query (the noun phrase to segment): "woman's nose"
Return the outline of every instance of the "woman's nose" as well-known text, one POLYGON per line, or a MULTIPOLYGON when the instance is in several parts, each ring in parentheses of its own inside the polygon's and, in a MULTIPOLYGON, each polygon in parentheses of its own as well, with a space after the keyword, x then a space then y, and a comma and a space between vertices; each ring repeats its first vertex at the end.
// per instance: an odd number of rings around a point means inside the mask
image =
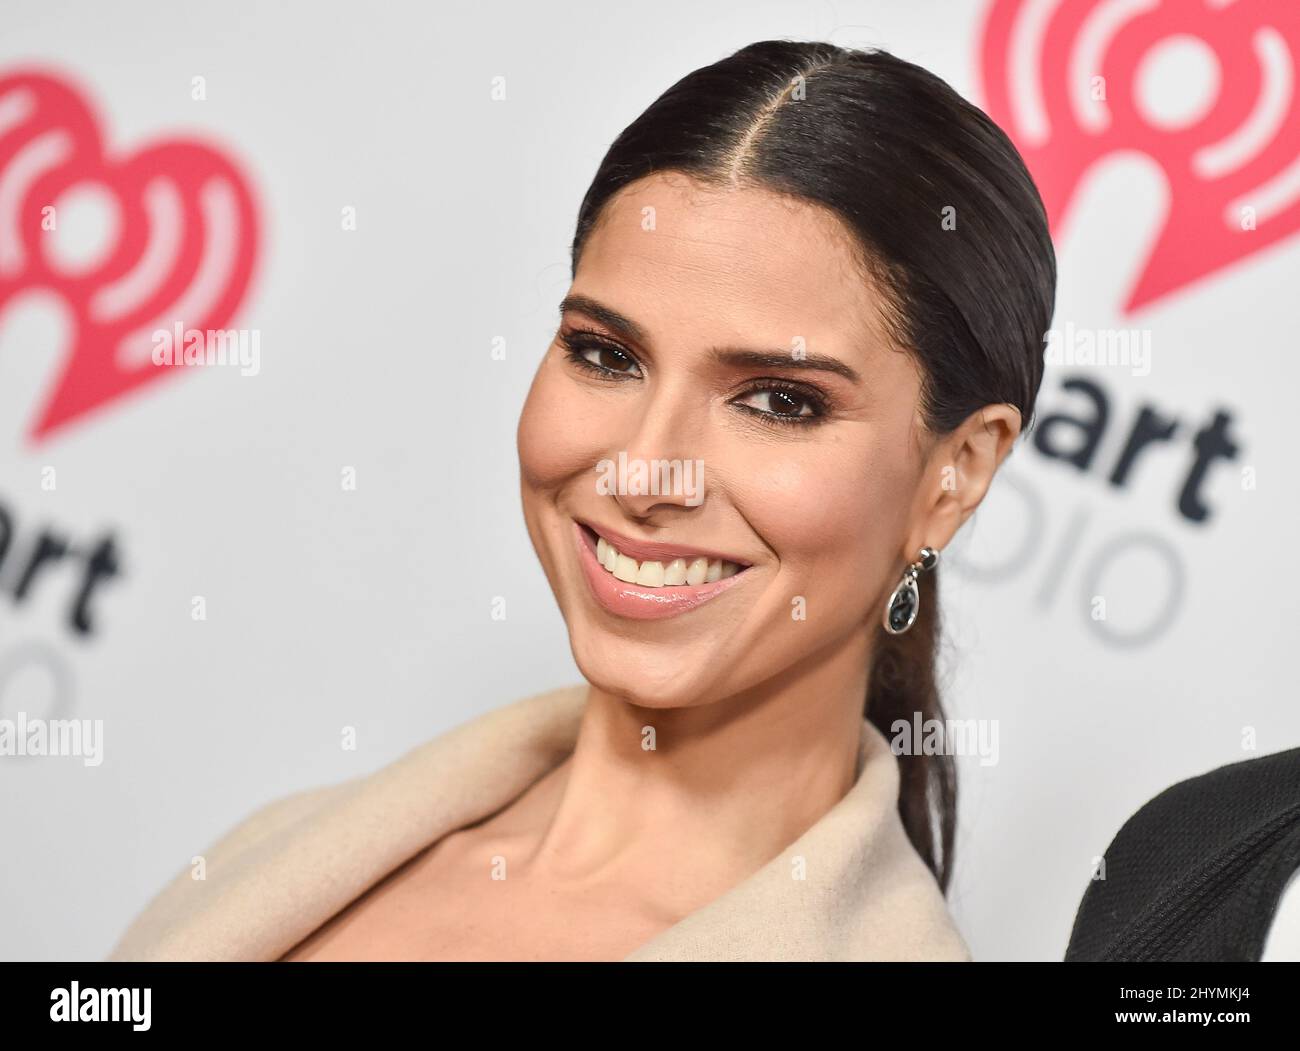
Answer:
POLYGON ((605 492, 613 497, 628 515, 637 518, 648 518, 658 509, 699 507, 705 499, 705 463, 699 436, 702 430, 700 415, 707 413, 707 406, 690 402, 663 388, 650 398, 626 438, 627 446, 610 450, 600 468, 605 492))

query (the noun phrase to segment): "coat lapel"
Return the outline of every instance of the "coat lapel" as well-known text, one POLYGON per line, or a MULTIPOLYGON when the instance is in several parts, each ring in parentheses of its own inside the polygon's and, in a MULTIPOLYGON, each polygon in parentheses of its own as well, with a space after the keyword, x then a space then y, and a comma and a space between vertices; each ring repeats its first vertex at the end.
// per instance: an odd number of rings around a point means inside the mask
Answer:
POLYGON ((884 737, 866 720, 862 722, 857 779, 847 795, 784 851, 749 878, 630 954, 626 961, 970 961, 969 948, 954 925, 937 882, 909 841, 897 810, 899 778, 897 760, 884 737))
MULTIPOLYGON (((434 738, 372 774, 286 797, 257 812, 216 843, 205 855, 206 879, 196 881, 187 867, 151 902, 116 944, 108 960, 275 960, 410 858, 448 833, 483 819, 513 800, 573 751, 588 692, 584 684, 537 695, 489 712, 434 738)), ((938 885, 908 841, 897 813, 898 764, 883 736, 864 720, 857 781, 847 795, 785 851, 733 889, 626 956, 627 961, 705 960, 969 959, 969 950, 952 924, 938 885)))
POLYGON ((372 774, 277 801, 239 825, 205 854, 206 879, 194 880, 188 867, 177 875, 123 935, 107 959, 208 960, 275 960, 412 856, 446 834, 486 817, 516 797, 572 750, 585 703, 586 686, 555 690, 488 712, 429 741, 372 774))

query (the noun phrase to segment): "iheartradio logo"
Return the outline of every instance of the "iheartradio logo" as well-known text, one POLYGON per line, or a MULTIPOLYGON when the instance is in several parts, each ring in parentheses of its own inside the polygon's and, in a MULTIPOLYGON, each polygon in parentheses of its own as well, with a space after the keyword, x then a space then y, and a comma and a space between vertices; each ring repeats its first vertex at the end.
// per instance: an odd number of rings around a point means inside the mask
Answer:
POLYGON ((157 363, 155 333, 181 326, 187 331, 219 331, 232 319, 248 289, 258 248, 258 217, 247 180, 232 160, 210 145, 188 138, 158 139, 132 152, 106 149, 98 122, 82 95, 64 79, 46 71, 17 71, 0 76, 0 314, 15 295, 40 288, 60 295, 71 317, 71 343, 30 425, 28 439, 36 443, 95 409, 187 365, 179 354, 157 363), (90 200, 104 213, 106 231, 89 250, 69 251, 61 217, 78 202, 90 200))
POLYGON ((1160 166, 1167 180, 1169 203, 1160 231, 1122 308, 1127 314, 1300 231, 1300 1, 1263 0, 993 0, 982 34, 980 65, 986 111, 1016 143, 1040 188, 1053 232, 1059 230, 1078 185, 1094 163, 1119 151, 1140 151, 1160 166))

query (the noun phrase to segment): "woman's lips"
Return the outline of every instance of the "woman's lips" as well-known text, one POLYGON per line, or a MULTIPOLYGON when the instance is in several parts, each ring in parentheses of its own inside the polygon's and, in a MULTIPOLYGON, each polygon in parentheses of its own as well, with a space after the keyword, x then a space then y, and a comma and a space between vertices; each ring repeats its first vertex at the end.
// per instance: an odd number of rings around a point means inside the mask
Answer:
MULTIPOLYGON (((675 616, 696 608, 740 582, 749 566, 745 564, 733 575, 711 582, 693 585, 687 584, 654 587, 629 583, 617 578, 596 560, 596 535, 577 521, 572 526, 583 573, 598 604, 612 614, 635 619, 659 619, 675 616)), ((660 544, 639 546, 639 550, 667 555, 686 550, 660 544)), ((688 549, 693 555, 699 549, 688 549)))
POLYGON ((581 519, 576 519, 580 526, 611 543, 622 553, 638 561, 651 560, 665 562, 681 557, 688 561, 699 556, 712 561, 717 560, 733 562, 743 568, 751 564, 744 560, 712 549, 692 546, 684 546, 652 541, 642 541, 627 537, 604 526, 599 526, 581 519))

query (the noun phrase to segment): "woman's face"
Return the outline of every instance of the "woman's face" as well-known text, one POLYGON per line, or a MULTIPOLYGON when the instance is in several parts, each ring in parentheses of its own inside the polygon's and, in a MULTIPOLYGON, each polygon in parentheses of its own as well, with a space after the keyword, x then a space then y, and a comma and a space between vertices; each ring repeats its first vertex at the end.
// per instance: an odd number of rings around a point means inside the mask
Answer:
POLYGON ((860 273, 839 220, 812 206, 757 189, 713 190, 679 173, 659 173, 630 186, 609 202, 586 243, 556 333, 531 387, 518 429, 523 504, 528 531, 566 621, 576 662, 589 682, 636 703, 661 707, 706 703, 747 690, 876 630, 890 592, 922 543, 941 547, 960 521, 934 510, 942 501, 932 445, 918 417, 919 375, 911 358, 888 345, 878 312, 882 304, 860 273))

